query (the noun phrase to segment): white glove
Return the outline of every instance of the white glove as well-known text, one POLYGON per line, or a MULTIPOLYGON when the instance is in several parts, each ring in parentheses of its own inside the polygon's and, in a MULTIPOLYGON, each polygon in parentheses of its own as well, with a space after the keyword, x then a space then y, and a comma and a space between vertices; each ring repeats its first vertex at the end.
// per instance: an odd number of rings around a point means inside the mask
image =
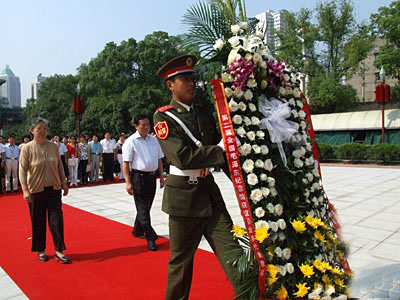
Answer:
MULTIPOLYGON (((223 139, 221 139, 221 140, 218 144, 219 148, 220 146, 221 148, 225 153, 225 147, 223 139)), ((236 137, 236 142, 238 147, 242 146, 241 145, 241 144, 240 140, 236 137)))

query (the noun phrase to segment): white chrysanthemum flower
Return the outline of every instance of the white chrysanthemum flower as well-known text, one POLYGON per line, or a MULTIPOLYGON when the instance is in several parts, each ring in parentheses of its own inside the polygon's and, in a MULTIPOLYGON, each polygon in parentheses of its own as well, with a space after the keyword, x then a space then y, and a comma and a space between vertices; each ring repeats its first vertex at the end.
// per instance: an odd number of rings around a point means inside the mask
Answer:
POLYGON ((307 178, 303 178, 302 181, 304 184, 308 184, 308 182, 307 178))
POLYGON ((274 252, 278 257, 282 257, 282 249, 280 247, 276 247, 274 251, 274 252))
POLYGON ((243 162, 242 168, 246 173, 250 173, 252 172, 254 168, 254 164, 253 160, 249 159, 248 159, 243 162))
POLYGON ((263 197, 267 198, 270 193, 270 190, 268 189, 269 188, 263 187, 261 189, 263 196, 263 197))
POLYGON ((287 95, 286 94, 286 89, 285 88, 281 86, 279 89, 279 93, 283 96, 287 95))
POLYGON ((271 159, 267 159, 264 163, 264 167, 267 171, 271 171, 273 168, 273 164, 271 159))
POLYGON ((239 108, 239 106, 237 102, 232 99, 231 99, 228 104, 229 104, 229 108, 231 112, 236 112, 239 108))
POLYGON ((231 29, 232 33, 236 35, 237 34, 239 33, 241 28, 240 25, 236 24, 235 25, 231 25, 231 29))
POLYGON ((251 119, 246 116, 244 116, 243 120, 246 126, 250 126, 251 124, 251 119))
POLYGON ((268 184, 270 187, 274 187, 275 185, 275 179, 272 177, 268 177, 267 182, 268 180, 268 184))
POLYGON ((309 143, 307 143, 306 147, 307 151, 312 151, 312 145, 309 143))
POLYGON ((222 50, 222 49, 224 46, 224 41, 221 39, 217 39, 214 44, 213 46, 214 50, 218 51, 222 50))
POLYGON ((305 121, 301 121, 300 124, 300 126, 304 131, 307 127, 307 123, 305 121))
POLYGON ((286 228, 286 223, 284 219, 279 219, 277 222, 278 225, 281 230, 287 229, 286 228))
POLYGON ((257 87, 257 81, 254 79, 249 79, 247 82, 247 86, 251 88, 253 88, 257 87))
POLYGON ((264 156, 265 155, 269 153, 269 149, 268 148, 266 145, 262 145, 260 146, 261 150, 261 152, 264 156))
POLYGON ((298 116, 298 112, 294 109, 290 111, 292 112, 291 113, 294 118, 297 118, 298 116))
POLYGON ((233 96, 233 92, 231 88, 227 87, 226 89, 225 87, 225 91, 226 95, 228 98, 233 96))
POLYGON ((251 141, 254 141, 256 137, 256 133, 255 135, 254 131, 250 131, 246 133, 247 138, 251 141))
POLYGON ((233 78, 231 74, 224 72, 222 75, 222 81, 225 83, 232 82, 233 80, 233 78))
POLYGON ((298 98, 301 96, 301 92, 298 88, 294 88, 292 92, 295 97, 298 98))
POLYGON ((275 208, 273 204, 272 203, 268 203, 266 207, 268 209, 269 213, 273 214, 275 212, 275 208))
POLYGON ((242 156, 246 156, 251 153, 252 148, 250 144, 246 143, 244 144, 243 145, 239 147, 239 151, 242 156))
POLYGON ((234 96, 239 99, 240 98, 244 95, 244 94, 243 90, 239 87, 236 87, 234 91, 233 92, 234 96))
POLYGON ((325 292, 325 294, 330 295, 334 293, 335 291, 335 290, 334 286, 330 285, 329 286, 328 288, 325 292))
POLYGON ((271 187, 270 190, 272 196, 275 197, 279 194, 278 193, 275 187, 271 187))
POLYGON ((261 149, 260 146, 256 145, 252 145, 252 148, 255 154, 260 154, 261 153, 261 149))
POLYGON ((238 127, 235 131, 237 135, 241 136, 239 137, 244 137, 246 134, 246 132, 244 128, 242 127, 238 127))
POLYGON ((260 189, 255 189, 251 191, 250 198, 253 202, 255 204, 256 204, 263 199, 262 193, 260 189))
POLYGON ((285 248, 282 252, 283 257, 287 260, 289 260, 291 256, 291 250, 289 248, 285 248))
POLYGON ((306 117, 306 113, 302 110, 301 109, 298 113, 298 115, 301 119, 305 119, 306 117))
POLYGON ((245 111, 247 107, 245 103, 241 102, 240 102, 238 106, 240 107, 238 108, 242 111, 245 111))
POLYGON ((289 274, 293 274, 294 272, 294 267, 292 263, 288 263, 284 266, 286 266, 286 269, 289 274))
POLYGON ((281 204, 277 204, 276 206, 275 204, 274 211, 277 216, 281 216, 283 212, 283 206, 281 204))
POLYGON ((259 218, 262 218, 265 214, 265 210, 263 208, 259 207, 257 207, 255 211, 255 215, 259 218))
POLYGON ((325 200, 323 196, 319 196, 318 199, 319 203, 322 204, 325 200))
POLYGON ((285 79, 283 80, 287 82, 291 79, 290 78, 288 74, 284 74, 283 79, 285 79))
POLYGON ((293 93, 293 89, 291 87, 287 86, 285 89, 286 91, 286 95, 294 94, 293 93))
POLYGON ((255 163, 255 167, 258 168, 263 168, 264 167, 264 163, 261 159, 257 159, 255 163))
POLYGON ((304 106, 302 101, 301 100, 297 100, 296 102, 298 107, 300 108, 304 108, 302 107, 304 106))
POLYGON ((260 180, 263 181, 267 181, 268 179, 268 177, 265 173, 261 173, 263 174, 260 174, 260 180))
POLYGON ((305 190, 304 195, 307 199, 310 195, 310 191, 309 190, 305 190))
POLYGON ((249 101, 250 100, 253 98, 253 94, 251 90, 249 89, 247 89, 245 93, 244 91, 243 97, 244 95, 245 100, 249 101))
POLYGON ((254 112, 258 109, 257 108, 253 103, 249 103, 249 105, 248 105, 251 112, 254 112))
POLYGON ((256 174, 252 173, 247 176, 247 180, 248 184, 253 186, 257 184, 258 182, 258 178, 256 174))
POLYGON ((316 168, 315 167, 312 171, 312 173, 314 176, 315 177, 319 177, 319 170, 316 168))
POLYGON ((294 158, 294 166, 297 168, 302 168, 304 165, 303 161, 300 159, 296 158, 295 160, 294 158))
POLYGON ((232 36, 232 37, 228 39, 228 41, 231 45, 233 48, 238 46, 240 43, 239 37, 235 36, 232 36))
POLYGON ((239 115, 235 115, 232 119, 233 123, 237 125, 240 125, 243 121, 242 117, 239 115))
POLYGON ((309 182, 312 182, 314 178, 314 177, 311 173, 307 173, 305 176, 306 176, 309 182))
POLYGON ((292 73, 291 75, 291 79, 292 83, 296 83, 297 79, 297 77, 295 73, 292 73))
POLYGON ((252 116, 251 119, 252 125, 258 126, 260 122, 259 118, 258 118, 254 116, 252 116))
POLYGON ((269 224, 264 220, 260 220, 256 222, 255 223, 255 229, 266 228, 268 229, 269 228, 269 224))
POLYGON ((283 233, 282 231, 278 233, 278 237, 280 241, 284 241, 286 238, 285 233, 284 235, 284 231, 283 233))

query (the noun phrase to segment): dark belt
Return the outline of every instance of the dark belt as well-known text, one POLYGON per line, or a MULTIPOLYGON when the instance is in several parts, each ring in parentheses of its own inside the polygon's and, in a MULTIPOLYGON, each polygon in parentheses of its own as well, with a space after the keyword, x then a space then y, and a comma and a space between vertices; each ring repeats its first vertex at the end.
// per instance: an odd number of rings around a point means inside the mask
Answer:
POLYGON ((143 175, 149 176, 153 176, 156 175, 156 171, 146 172, 138 170, 132 169, 132 173, 137 173, 143 175))

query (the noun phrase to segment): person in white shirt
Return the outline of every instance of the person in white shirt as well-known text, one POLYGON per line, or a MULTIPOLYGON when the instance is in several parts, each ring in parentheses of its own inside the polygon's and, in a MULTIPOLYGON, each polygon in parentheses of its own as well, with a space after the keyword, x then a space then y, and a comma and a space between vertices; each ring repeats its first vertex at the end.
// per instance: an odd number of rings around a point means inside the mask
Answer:
POLYGON ((11 177, 12 179, 12 186, 14 191, 18 191, 18 179, 17 175, 18 171, 18 164, 20 152, 19 146, 15 145, 15 138, 12 134, 8 139, 9 144, 6 148, 5 152, 6 168, 6 191, 7 193, 11 192, 11 177))
POLYGON ((23 146, 30 142, 30 137, 29 135, 25 135, 23 138, 23 143, 19 144, 18 146, 20 150, 21 150, 23 146))
POLYGON ((105 182, 109 180, 112 181, 114 180, 113 170, 114 156, 114 149, 116 144, 115 140, 111 138, 111 134, 110 132, 106 132, 105 134, 105 138, 99 142, 102 145, 103 149, 102 157, 101 157, 103 164, 103 181, 105 182))
POLYGON ((68 178, 69 174, 68 165, 68 150, 65 144, 61 142, 59 136, 54 136, 53 138, 53 142, 57 144, 62 163, 64 170, 65 177, 68 178))
POLYGON ((123 168, 127 192, 134 197, 137 213, 132 233, 133 236, 147 239, 148 249, 152 251, 157 250, 156 244, 157 234, 151 225, 150 212, 156 190, 156 174, 158 169, 160 176, 160 187, 164 187, 164 180, 162 159, 164 155, 158 142, 157 138, 149 134, 150 128, 150 124, 148 118, 143 115, 138 115, 134 121, 136 132, 125 141, 122 148, 123 168))

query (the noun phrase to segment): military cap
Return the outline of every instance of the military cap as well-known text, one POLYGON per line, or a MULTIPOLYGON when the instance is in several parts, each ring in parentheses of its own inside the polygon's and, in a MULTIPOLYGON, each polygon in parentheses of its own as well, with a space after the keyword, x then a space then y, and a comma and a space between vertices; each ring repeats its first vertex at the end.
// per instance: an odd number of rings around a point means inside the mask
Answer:
POLYGON ((197 61, 196 57, 192 55, 183 55, 174 58, 165 63, 157 72, 156 75, 162 78, 166 81, 174 76, 181 74, 195 74, 194 67, 197 61))

